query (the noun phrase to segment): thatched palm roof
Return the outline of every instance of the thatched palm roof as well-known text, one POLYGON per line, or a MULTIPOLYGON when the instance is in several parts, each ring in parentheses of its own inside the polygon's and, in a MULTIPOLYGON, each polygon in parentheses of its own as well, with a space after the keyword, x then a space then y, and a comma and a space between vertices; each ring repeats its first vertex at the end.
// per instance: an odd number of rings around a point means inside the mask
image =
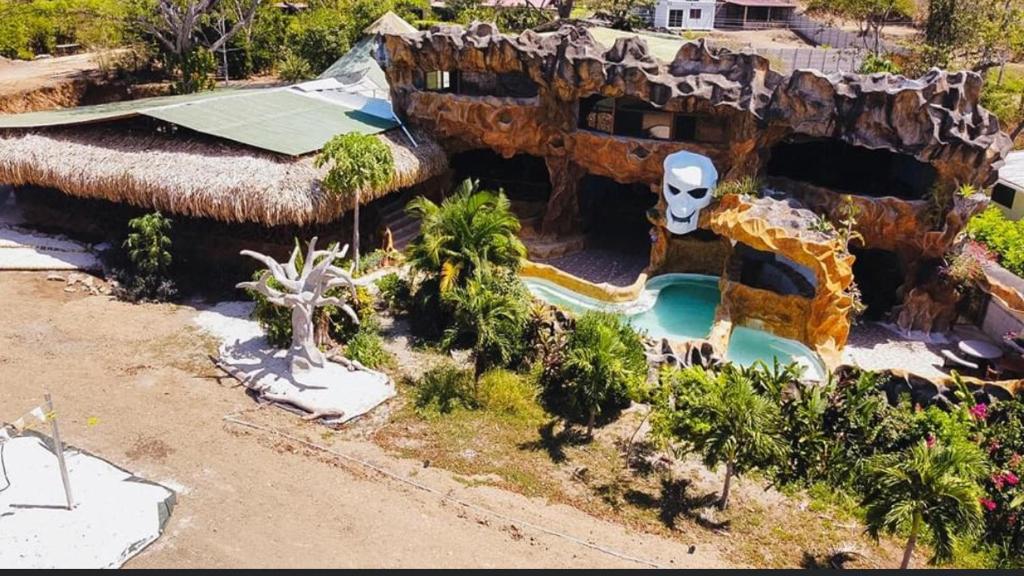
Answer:
MULTIPOLYGON (((74 197, 103 199, 193 217, 206 217, 227 222, 252 222, 267 225, 300 225, 330 222, 352 207, 352 200, 344 201, 322 190, 319 183, 324 171, 314 168, 312 156, 294 158, 199 136, 169 135, 148 131, 120 130, 117 125, 84 125, 48 130, 0 132, 0 183, 54 188, 74 197)), ((396 129, 376 135, 391 148, 395 161, 395 176, 388 186, 361 194, 363 204, 398 189, 422 182, 447 170, 447 158, 441 147, 424 132, 412 132, 419 146, 414 147, 404 133, 396 129)))

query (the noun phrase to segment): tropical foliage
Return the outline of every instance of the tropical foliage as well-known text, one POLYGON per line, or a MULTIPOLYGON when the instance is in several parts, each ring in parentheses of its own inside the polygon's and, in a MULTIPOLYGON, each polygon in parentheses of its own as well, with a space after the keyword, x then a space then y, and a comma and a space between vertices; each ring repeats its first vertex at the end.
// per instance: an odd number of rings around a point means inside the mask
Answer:
POLYGON ((560 365, 549 370, 545 383, 549 397, 563 405, 568 417, 586 422, 588 436, 592 436, 594 427, 599 416, 609 417, 629 405, 631 396, 637 392, 647 377, 647 363, 640 335, 627 323, 614 314, 602 312, 588 312, 577 319, 559 355, 560 365))
POLYGON ((420 233, 410 246, 408 252, 408 261, 413 271, 435 284, 442 294, 458 287, 462 287, 480 271, 497 266, 515 272, 526 253, 525 248, 517 236, 520 226, 518 220, 511 211, 509 201, 503 193, 480 190, 476 181, 464 180, 454 192, 439 205, 424 197, 418 197, 408 205, 409 213, 421 221, 420 233))
POLYGON ((982 492, 978 482, 986 473, 985 457, 978 447, 967 443, 947 444, 943 442, 922 440, 903 452, 877 455, 866 463, 864 475, 864 504, 869 532, 876 537, 882 532, 909 534, 901 567, 908 568, 918 538, 924 529, 928 531, 934 553, 932 562, 951 560, 957 536, 975 536, 982 528, 982 492))
POLYGON ((119 288, 116 294, 121 298, 133 301, 147 300, 158 301, 169 300, 176 296, 176 290, 170 276, 170 268, 173 260, 171 252, 172 242, 170 235, 172 225, 170 220, 157 211, 128 221, 130 232, 123 245, 128 262, 127 269, 118 271, 119 288))
POLYGON ((997 207, 992 206, 982 213, 972 218, 968 223, 966 230, 969 237, 983 244, 998 256, 1001 265, 1017 275, 1024 275, 1024 221, 1012 221, 1007 219, 997 207))

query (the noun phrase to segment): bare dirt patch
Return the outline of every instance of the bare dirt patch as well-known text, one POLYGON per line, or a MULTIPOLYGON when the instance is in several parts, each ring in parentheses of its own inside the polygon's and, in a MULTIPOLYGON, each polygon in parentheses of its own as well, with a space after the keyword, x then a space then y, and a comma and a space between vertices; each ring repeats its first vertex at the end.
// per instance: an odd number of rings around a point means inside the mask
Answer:
POLYGON ((674 540, 632 530, 564 506, 483 485, 471 486, 444 470, 418 460, 397 458, 359 437, 366 429, 335 433, 275 408, 259 408, 235 383, 215 370, 206 357, 213 345, 191 327, 196 311, 186 306, 121 303, 102 295, 64 292, 62 283, 48 282, 45 273, 0 272, 0 300, 5 304, 0 320, 0 418, 13 418, 39 403, 45 388, 52 390, 65 441, 177 491, 177 504, 163 537, 128 563, 129 567, 649 567, 625 556, 638 556, 656 566, 723 567, 736 565, 711 546, 700 546, 693 554, 674 540), (395 474, 389 479, 353 461, 299 442, 294 437, 354 457, 395 474), (270 433, 225 422, 228 414, 266 428, 270 433))

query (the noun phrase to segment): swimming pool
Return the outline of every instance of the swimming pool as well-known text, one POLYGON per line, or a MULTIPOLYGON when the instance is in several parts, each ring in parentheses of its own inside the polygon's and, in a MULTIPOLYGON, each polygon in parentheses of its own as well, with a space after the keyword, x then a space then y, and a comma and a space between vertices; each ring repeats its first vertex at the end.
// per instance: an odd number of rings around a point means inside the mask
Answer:
MULTIPOLYGON (((579 313, 589 310, 606 310, 626 316, 632 325, 652 337, 676 340, 707 338, 713 325, 716 308, 721 301, 717 277, 691 274, 666 274, 650 279, 635 302, 612 304, 585 296, 546 280, 529 277, 521 279, 533 295, 551 304, 579 313)), ((825 372, 822 362, 813 351, 801 343, 776 336, 760 330, 738 326, 733 329, 726 354, 726 359, 747 367, 758 360, 771 364, 774 357, 781 362, 797 361, 807 367, 805 377, 821 379, 825 372)))

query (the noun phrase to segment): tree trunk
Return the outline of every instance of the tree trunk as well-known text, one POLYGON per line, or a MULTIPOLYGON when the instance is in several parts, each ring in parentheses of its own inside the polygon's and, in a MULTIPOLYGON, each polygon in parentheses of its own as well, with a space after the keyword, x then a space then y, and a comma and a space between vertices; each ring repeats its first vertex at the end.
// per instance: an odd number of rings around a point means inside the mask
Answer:
POLYGON ((913 554, 921 523, 921 518, 920 514, 915 513, 911 530, 906 546, 900 569, 908 569, 913 554))
POLYGON ((726 464, 726 472, 722 494, 719 503, 719 508, 724 511, 727 507, 732 478, 734 474, 734 465, 731 461, 726 464))
POLYGON ((353 214, 353 258, 355 269, 354 268, 355 274, 359 273, 360 252, 359 239, 359 220, 360 194, 358 188, 355 192, 355 200, 353 214))
POLYGON ((595 426, 597 413, 596 409, 592 408, 589 411, 587 425, 587 435, 589 438, 593 438, 593 431, 595 426))
POLYGON ((563 0, 558 4, 557 11, 559 19, 566 19, 570 17, 574 6, 574 0, 563 0))

